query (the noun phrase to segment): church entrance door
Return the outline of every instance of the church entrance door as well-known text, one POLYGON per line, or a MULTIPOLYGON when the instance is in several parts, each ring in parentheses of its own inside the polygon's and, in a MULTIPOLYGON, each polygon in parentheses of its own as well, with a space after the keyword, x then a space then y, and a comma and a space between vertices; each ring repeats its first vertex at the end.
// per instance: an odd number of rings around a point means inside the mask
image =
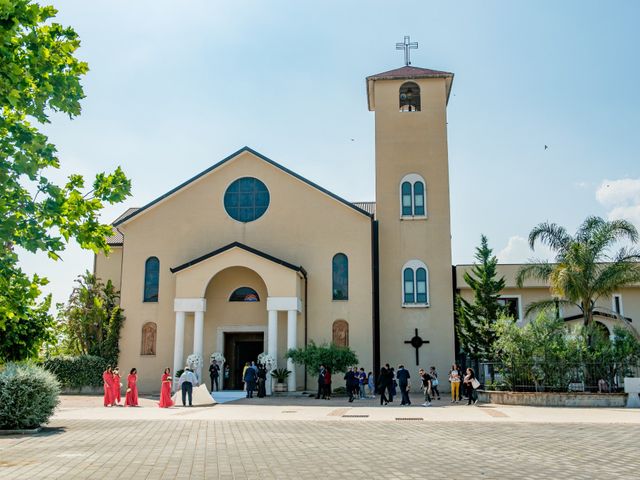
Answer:
POLYGON ((243 389, 243 383, 242 372, 246 362, 257 362, 258 355, 264 351, 264 332, 229 332, 224 334, 224 355, 230 368, 230 375, 224 386, 225 390, 239 390, 243 389))

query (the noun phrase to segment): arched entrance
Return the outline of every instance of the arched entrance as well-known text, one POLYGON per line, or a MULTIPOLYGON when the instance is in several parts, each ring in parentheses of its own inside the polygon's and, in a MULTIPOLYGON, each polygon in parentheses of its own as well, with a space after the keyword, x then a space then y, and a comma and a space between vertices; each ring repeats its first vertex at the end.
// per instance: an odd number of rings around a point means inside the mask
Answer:
MULTIPOLYGON (((170 270, 175 276, 176 297, 174 301, 174 309, 176 313, 176 324, 174 348, 174 369, 181 369, 185 358, 185 318, 193 312, 193 352, 202 356, 207 366, 210 349, 205 349, 205 343, 215 341, 217 352, 223 353, 225 349, 225 333, 242 331, 246 333, 266 333, 266 342, 263 338, 264 351, 276 360, 276 366, 286 366, 291 372, 288 378, 288 389, 295 392, 297 383, 296 367, 291 360, 278 355, 298 346, 298 323, 303 324, 302 305, 299 292, 304 291, 302 283, 305 278, 304 269, 240 243, 235 242, 170 270), (236 290, 244 287, 252 289, 260 300, 243 302, 230 301, 236 290), (286 312, 286 336, 279 342, 278 329, 279 312, 286 312), (205 324, 205 315, 213 320, 205 324), (215 326, 216 321, 222 321, 221 325, 215 326)), ((234 343, 256 342, 238 350, 237 357, 253 355, 257 349, 257 339, 237 336, 234 343)))
POLYGON ((207 310, 205 314, 204 350, 207 357, 214 352, 221 352, 227 361, 222 369, 223 374, 222 385, 224 389, 238 390, 243 388, 242 371, 246 363, 257 362, 259 355, 267 350, 266 335, 267 326, 266 301, 268 294, 266 285, 261 277, 253 270, 247 267, 235 266, 222 270, 211 279, 205 291, 207 310), (224 378, 225 367, 228 368, 228 378, 224 378))

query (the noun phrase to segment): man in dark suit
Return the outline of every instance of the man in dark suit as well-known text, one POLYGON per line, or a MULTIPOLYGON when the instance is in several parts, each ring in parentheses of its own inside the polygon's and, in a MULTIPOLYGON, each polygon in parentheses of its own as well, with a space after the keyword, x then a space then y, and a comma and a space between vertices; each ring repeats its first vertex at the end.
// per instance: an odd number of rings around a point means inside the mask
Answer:
POLYGON ((409 397, 409 380, 410 376, 409 371, 405 369, 403 365, 399 365, 398 370, 396 376, 401 394, 402 398, 401 405, 412 405, 409 397))
POLYGON ((326 371, 324 365, 320 365, 319 369, 318 380, 317 378, 318 385, 318 389, 316 397, 315 396, 316 399, 325 398, 325 375, 326 371))
POLYGON ((354 396, 353 398, 355 387, 355 382, 357 381, 354 373, 352 367, 349 367, 347 372, 345 374, 344 379, 346 383, 346 389, 349 396, 349 402, 353 402, 354 396))
POLYGON ((243 381, 246 383, 247 392, 246 398, 253 398, 253 392, 255 388, 257 377, 256 369, 250 367, 246 369, 243 381))

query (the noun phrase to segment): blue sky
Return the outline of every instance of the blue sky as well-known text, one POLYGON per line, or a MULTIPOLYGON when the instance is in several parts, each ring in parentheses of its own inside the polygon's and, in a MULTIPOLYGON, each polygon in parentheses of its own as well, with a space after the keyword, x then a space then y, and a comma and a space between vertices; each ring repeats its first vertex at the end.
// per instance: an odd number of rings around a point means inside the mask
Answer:
MULTIPOLYGON (((456 73, 448 112, 453 254, 454 263, 470 262, 482 232, 504 262, 520 262, 529 257, 524 240, 532 226, 547 219, 574 229, 588 214, 627 218, 640 225, 640 105, 638 56, 640 1, 453 1, 267 1, 62 0, 52 2, 59 10, 57 21, 74 27, 83 41, 79 54, 92 69, 84 81, 86 95, 81 116, 73 121, 57 115, 45 129, 59 149, 63 167, 58 178, 73 172, 91 175, 121 165, 133 181, 133 196, 124 205, 105 210, 105 220, 110 221, 128 206, 140 206, 246 144, 349 200, 374 199, 374 116, 367 110, 364 77, 402 65, 402 54, 393 47, 408 33, 421 47, 412 53, 413 65, 456 73)), ((92 255, 72 245, 57 264, 35 255, 24 258, 24 268, 48 275, 56 301, 67 299, 74 277, 92 265, 92 255)))

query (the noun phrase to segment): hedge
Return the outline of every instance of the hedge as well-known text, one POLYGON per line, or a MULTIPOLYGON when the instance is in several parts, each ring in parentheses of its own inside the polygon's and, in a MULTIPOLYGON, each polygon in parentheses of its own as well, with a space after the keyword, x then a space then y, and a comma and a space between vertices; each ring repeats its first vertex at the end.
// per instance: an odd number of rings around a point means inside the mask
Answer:
POLYGON ((0 429, 8 430, 37 428, 48 421, 59 402, 60 385, 55 376, 41 367, 31 364, 7 363, 0 371, 0 429))
POLYGON ((64 388, 68 388, 75 389, 83 387, 99 387, 103 386, 103 382, 102 375, 107 365, 107 360, 97 356, 87 355, 82 355, 78 356, 61 356, 48 358, 43 363, 43 367, 55 375, 64 388))

